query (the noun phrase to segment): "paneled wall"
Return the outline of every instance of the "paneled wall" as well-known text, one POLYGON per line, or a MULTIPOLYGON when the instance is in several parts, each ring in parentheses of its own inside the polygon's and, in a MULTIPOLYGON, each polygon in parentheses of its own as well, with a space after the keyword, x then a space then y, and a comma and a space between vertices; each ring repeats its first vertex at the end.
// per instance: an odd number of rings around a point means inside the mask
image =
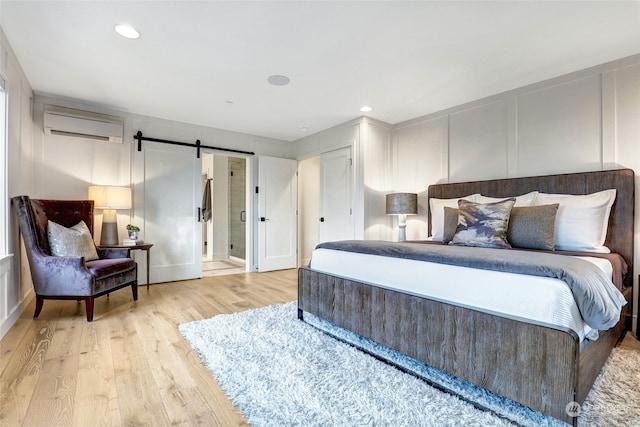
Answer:
POLYGON ((440 182, 455 182, 607 169, 618 165, 640 171, 639 91, 640 85, 640 55, 518 89, 396 125, 394 129, 393 154, 393 185, 421 194, 418 217, 410 218, 407 229, 408 238, 422 238, 427 235, 426 218, 427 213, 426 190, 429 184, 440 182))
MULTIPOLYGON (((396 125, 394 131, 391 185, 419 194, 419 215, 409 218, 407 226, 407 239, 420 239, 427 237, 427 210, 426 189, 431 184, 441 182, 454 182, 598 170, 620 167, 632 168, 636 174, 636 213, 640 211, 640 54, 497 95, 396 125)), ((640 214, 635 223, 635 281, 640 267, 640 214)))
POLYGON ((516 132, 514 136, 515 144, 511 144, 515 153, 516 164, 512 168, 513 176, 524 176, 601 169, 603 165, 602 150, 603 145, 602 136, 602 73, 589 77, 538 90, 527 92, 515 97, 515 120, 516 132))

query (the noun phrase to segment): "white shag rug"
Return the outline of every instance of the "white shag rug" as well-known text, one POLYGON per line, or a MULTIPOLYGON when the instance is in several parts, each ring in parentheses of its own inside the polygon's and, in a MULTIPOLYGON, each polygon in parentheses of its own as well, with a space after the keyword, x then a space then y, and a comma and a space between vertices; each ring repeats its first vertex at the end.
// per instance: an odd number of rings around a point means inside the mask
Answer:
MULTIPOLYGON (((292 302, 183 324, 178 328, 214 375, 232 401, 254 427, 302 425, 307 426, 496 426, 518 425, 529 426, 567 426, 562 422, 525 407, 416 361, 306 313, 304 322, 297 320, 297 304, 292 302), (379 360, 353 346, 390 360, 401 369, 379 360)), ((615 349, 580 410, 579 426, 640 426, 640 404, 634 396, 640 385, 640 355, 635 351, 615 349)))

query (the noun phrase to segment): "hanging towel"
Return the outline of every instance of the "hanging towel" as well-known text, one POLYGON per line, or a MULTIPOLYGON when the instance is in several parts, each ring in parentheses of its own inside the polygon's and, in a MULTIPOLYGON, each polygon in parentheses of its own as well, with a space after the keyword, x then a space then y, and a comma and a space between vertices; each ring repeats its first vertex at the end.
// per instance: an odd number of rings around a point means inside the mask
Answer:
POLYGON ((202 198, 202 218, 204 222, 211 220, 212 215, 211 186, 211 179, 207 179, 205 185, 202 198))

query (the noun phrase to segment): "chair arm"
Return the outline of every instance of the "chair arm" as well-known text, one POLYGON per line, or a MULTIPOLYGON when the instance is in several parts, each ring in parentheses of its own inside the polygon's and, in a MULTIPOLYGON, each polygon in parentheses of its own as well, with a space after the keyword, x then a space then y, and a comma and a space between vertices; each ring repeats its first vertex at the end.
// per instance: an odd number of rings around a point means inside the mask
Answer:
POLYGON ((126 258, 130 258, 130 248, 97 248, 97 252, 100 259, 105 259, 126 258))
POLYGON ((88 296, 92 294, 92 286, 94 282, 93 276, 85 264, 84 257, 54 256, 40 254, 30 257, 30 262, 33 284, 37 294, 46 296, 63 295, 67 295, 88 296))

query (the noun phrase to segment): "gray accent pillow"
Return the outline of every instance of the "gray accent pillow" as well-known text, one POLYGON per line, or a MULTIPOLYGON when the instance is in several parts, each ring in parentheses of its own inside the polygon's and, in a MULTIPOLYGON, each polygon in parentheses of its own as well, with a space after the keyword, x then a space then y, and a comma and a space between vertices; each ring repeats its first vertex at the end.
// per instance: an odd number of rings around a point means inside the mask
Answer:
POLYGON ((444 221, 443 238, 443 242, 446 243, 450 242, 455 234, 457 228, 459 211, 457 208, 453 208, 445 206, 444 209, 444 221))
POLYGON ((84 257, 86 261, 98 259, 97 251, 90 232, 86 224, 82 221, 70 228, 65 227, 52 221, 48 221, 47 227, 48 241, 53 256, 65 256, 84 257))
POLYGON ((559 205, 559 203, 554 204, 523 207, 515 207, 512 209, 507 232, 507 239, 513 247, 520 248, 547 250, 555 250, 554 240, 555 228, 555 221, 559 205))
POLYGON ((471 246, 493 248, 512 248, 507 239, 507 233, 510 215, 511 211, 516 200, 514 197, 500 201, 486 204, 470 202, 463 200, 458 201, 459 214, 457 228, 450 245, 471 246))

